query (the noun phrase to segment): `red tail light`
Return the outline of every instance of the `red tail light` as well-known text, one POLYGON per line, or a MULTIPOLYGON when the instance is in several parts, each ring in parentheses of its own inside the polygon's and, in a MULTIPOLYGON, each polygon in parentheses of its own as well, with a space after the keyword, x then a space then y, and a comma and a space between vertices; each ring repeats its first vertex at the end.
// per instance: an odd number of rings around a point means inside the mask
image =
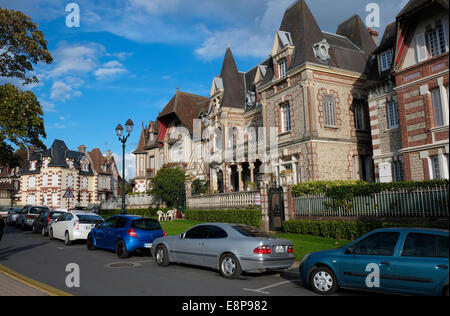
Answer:
POLYGON ((293 254, 294 252, 294 247, 293 246, 289 246, 288 251, 288 253, 293 254))
POLYGON ((129 231, 128 229, 128 235, 132 237, 137 238, 137 233, 134 229, 130 229, 129 231))
POLYGON ((163 237, 167 237, 166 231, 163 231, 163 237))
POLYGON ((51 215, 49 214, 47 219, 47 223, 50 224, 51 220, 51 215))
POLYGON ((256 254, 271 254, 272 252, 272 251, 270 247, 271 246, 259 246, 261 247, 255 248, 253 252, 256 254))
POLYGON ((79 228, 79 221, 76 221, 74 224, 74 230, 77 230, 78 232, 79 228))
POLYGON ((33 219, 36 218, 32 215, 27 215, 26 218, 29 219, 33 219))

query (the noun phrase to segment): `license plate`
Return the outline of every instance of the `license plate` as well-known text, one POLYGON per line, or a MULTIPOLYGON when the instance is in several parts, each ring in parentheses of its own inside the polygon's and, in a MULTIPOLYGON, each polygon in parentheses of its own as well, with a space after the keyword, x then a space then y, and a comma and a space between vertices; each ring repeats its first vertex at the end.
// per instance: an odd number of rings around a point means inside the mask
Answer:
POLYGON ((286 247, 284 246, 276 246, 276 253, 285 253, 286 251, 286 247))
POLYGON ((144 247, 147 248, 152 248, 152 244, 150 242, 149 244, 145 244, 144 247))

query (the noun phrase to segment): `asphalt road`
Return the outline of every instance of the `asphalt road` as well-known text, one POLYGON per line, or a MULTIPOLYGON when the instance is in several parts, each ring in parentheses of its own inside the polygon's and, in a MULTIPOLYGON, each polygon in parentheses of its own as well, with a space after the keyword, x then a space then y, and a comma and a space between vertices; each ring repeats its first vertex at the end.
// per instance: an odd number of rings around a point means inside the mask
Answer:
MULTIPOLYGON (((74 295, 139 296, 254 296, 311 296, 315 294, 302 286, 298 279, 297 269, 262 274, 245 274, 238 280, 228 280, 221 277, 217 271, 183 265, 173 264, 167 267, 159 267, 151 256, 134 256, 125 260, 121 260, 112 252, 100 250, 94 251, 87 251, 85 243, 77 243, 71 246, 65 246, 64 242, 43 237, 39 234, 34 234, 30 231, 23 232, 13 227, 7 227, 3 239, 0 243, 0 264, 5 266, 33 279, 74 295), (65 279, 70 272, 66 272, 66 265, 76 263, 80 268, 80 288, 67 288, 65 279)), ((337 295, 356 295, 352 292, 343 291, 337 295)))

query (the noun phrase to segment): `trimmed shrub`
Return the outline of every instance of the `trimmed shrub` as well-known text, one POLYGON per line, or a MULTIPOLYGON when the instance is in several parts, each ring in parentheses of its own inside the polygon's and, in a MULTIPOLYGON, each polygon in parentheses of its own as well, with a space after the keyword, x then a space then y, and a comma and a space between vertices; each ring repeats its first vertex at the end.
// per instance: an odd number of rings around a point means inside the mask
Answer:
POLYGON ((284 222, 284 231, 288 233, 311 235, 328 238, 350 240, 354 240, 369 232, 379 228, 400 227, 436 228, 447 228, 443 224, 417 223, 402 223, 376 222, 330 221, 308 220, 289 220, 284 222))
MULTIPOLYGON (((162 210, 160 211, 166 212, 170 209, 166 208, 163 209, 159 208, 148 208, 146 209, 127 209, 127 214, 145 217, 157 217, 157 211, 162 210)), ((120 209, 116 209, 114 210, 100 210, 99 215, 106 219, 107 218, 116 215, 120 214, 121 210, 120 209)))
POLYGON ((185 219, 206 222, 236 223, 245 224, 252 226, 261 228, 262 224, 261 217, 261 211, 258 207, 258 209, 231 210, 193 210, 187 209, 185 212, 185 219))

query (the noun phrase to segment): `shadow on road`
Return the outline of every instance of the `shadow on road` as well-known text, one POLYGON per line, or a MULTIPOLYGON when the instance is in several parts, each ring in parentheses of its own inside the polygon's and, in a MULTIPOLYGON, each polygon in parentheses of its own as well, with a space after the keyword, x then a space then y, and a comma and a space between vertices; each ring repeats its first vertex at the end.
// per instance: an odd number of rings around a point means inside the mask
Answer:
POLYGON ((22 252, 36 248, 40 247, 44 245, 48 244, 48 242, 44 242, 42 243, 29 245, 21 247, 11 248, 13 247, 8 247, 1 249, 0 247, 0 261, 5 261, 9 256, 22 252))

